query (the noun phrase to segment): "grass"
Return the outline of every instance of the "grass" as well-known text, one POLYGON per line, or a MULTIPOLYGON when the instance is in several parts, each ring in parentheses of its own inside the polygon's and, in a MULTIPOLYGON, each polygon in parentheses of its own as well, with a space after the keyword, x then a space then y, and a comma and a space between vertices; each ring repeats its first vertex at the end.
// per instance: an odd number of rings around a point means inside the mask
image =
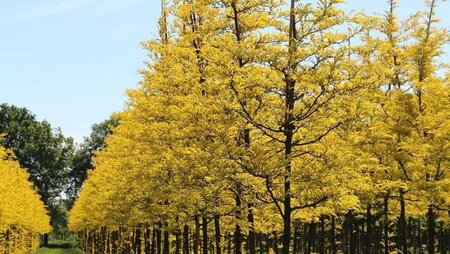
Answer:
POLYGON ((72 248, 72 243, 67 241, 54 240, 50 240, 49 243, 48 247, 41 248, 34 253, 35 254, 82 254, 84 253, 80 250, 75 248, 72 248))
POLYGON ((71 249, 57 248, 42 248, 40 249, 33 254, 83 254, 83 252, 81 250, 72 248, 71 249))

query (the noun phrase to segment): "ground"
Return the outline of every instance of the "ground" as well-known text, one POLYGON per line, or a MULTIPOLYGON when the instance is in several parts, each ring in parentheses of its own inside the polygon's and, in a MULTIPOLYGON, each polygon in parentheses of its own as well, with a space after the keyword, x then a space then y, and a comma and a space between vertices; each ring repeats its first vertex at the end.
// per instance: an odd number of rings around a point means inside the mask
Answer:
POLYGON ((40 249, 33 254, 82 254, 83 252, 77 249, 72 249, 74 248, 69 249, 57 248, 42 248, 40 249))
POLYGON ((75 242, 71 241, 51 240, 49 242, 49 246, 44 248, 41 248, 35 252, 33 253, 36 254, 84 254, 81 250, 71 247, 76 245, 75 242))

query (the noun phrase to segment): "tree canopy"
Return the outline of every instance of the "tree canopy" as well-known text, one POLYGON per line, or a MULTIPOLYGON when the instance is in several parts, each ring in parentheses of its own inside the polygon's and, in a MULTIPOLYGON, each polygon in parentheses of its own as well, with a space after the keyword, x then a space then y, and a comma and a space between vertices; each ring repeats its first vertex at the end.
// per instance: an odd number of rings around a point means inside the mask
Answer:
POLYGON ((146 252, 151 244, 159 253, 172 251, 170 241, 175 240, 175 253, 180 253, 182 237, 184 253, 213 250, 212 237, 217 254, 224 248, 239 254, 244 250, 254 254, 258 238, 259 249, 263 251, 265 243, 277 253, 280 242, 282 254, 298 252, 301 247, 305 252, 343 251, 372 253, 375 249, 388 253, 396 250, 405 252, 426 241, 429 253, 435 253, 436 223, 447 226, 450 206, 448 182, 450 105, 448 78, 439 74, 442 66, 437 61, 449 39, 448 32, 437 25, 436 10, 439 0, 426 1, 426 9, 402 20, 397 17, 398 1, 389 0, 384 16, 344 12, 341 0, 298 1, 250 0, 204 0, 198 1, 161 1, 160 38, 142 43, 151 58, 142 72, 140 87, 128 91, 128 108, 116 115, 120 123, 106 139, 106 148, 95 153, 94 171, 90 171, 71 212, 70 223, 72 230, 83 232, 82 243, 86 250, 138 251, 143 237, 146 252), (116 243, 109 247, 101 241, 109 237, 116 243), (406 226, 418 228, 414 235, 406 226), (426 220, 426 233, 421 225, 426 220), (214 222, 213 230, 207 225, 214 222))

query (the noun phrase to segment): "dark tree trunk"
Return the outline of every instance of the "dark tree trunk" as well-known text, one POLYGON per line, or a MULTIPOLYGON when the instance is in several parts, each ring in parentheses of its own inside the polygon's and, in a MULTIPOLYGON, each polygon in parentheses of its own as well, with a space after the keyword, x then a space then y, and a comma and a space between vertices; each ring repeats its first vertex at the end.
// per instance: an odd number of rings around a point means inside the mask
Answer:
POLYGON ((130 254, 132 250, 133 252, 133 253, 137 250, 135 249, 136 245, 135 243, 136 237, 136 229, 132 228, 131 231, 131 238, 129 242, 129 248, 130 254))
POLYGON ((161 222, 158 222, 158 226, 156 236, 156 248, 157 252, 155 253, 160 254, 162 254, 162 244, 161 239, 162 241, 161 237, 162 238, 161 234, 162 226, 161 222))
POLYGON ((277 233, 275 230, 273 233, 274 238, 273 241, 273 249, 275 254, 279 254, 278 246, 278 242, 277 233))
POLYGON ((407 238, 406 225, 405 202, 404 197, 404 191, 400 189, 399 191, 400 203, 400 213, 398 221, 398 249, 402 251, 402 253, 407 253, 406 236, 407 238))
POLYGON ((348 214, 348 221, 349 245, 349 253, 351 254, 355 254, 356 252, 355 231, 354 233, 354 215, 352 211, 349 211, 348 214))
POLYGON ((230 233, 227 234, 228 242, 228 246, 227 251, 228 249, 227 254, 231 254, 231 248, 232 250, 231 244, 232 246, 231 241, 231 237, 230 233))
POLYGON ((220 221, 220 216, 219 214, 215 214, 214 217, 215 234, 216 250, 216 254, 221 254, 221 238, 220 221))
POLYGON ((190 250, 189 241, 189 227, 188 225, 184 225, 183 234, 183 254, 189 254, 189 248, 190 250))
POLYGON ((333 215, 331 215, 331 230, 330 234, 331 250, 332 253, 335 254, 337 253, 336 236, 336 227, 335 216, 333 215))
POLYGON ((48 246, 48 234, 44 234, 43 237, 43 244, 41 245, 45 246, 43 247, 48 246))
POLYGON ((203 215, 202 218, 202 234, 203 254, 208 254, 208 233, 207 229, 208 223, 206 216, 207 215, 203 215))
POLYGON ((298 248, 299 228, 298 224, 297 223, 294 227, 293 244, 293 254, 297 254, 298 252, 298 248))
POLYGON ((248 206, 248 217, 247 215, 249 226, 248 241, 248 245, 249 253, 252 254, 256 254, 255 237, 254 221, 253 210, 253 205, 251 202, 248 206))
POLYGON ((366 217, 366 221, 367 225, 366 230, 365 252, 365 254, 371 254, 372 246, 372 238, 373 234, 372 217, 371 210, 372 206, 370 204, 367 206, 366 217))
POLYGON ((308 224, 308 242, 307 249, 306 253, 308 254, 312 252, 313 251, 315 239, 314 240, 315 234, 315 224, 316 223, 312 222, 308 224))
POLYGON ((263 254, 264 247, 263 242, 263 236, 264 236, 261 232, 259 235, 259 254, 263 254))
POLYGON ((433 210, 431 206, 430 206, 428 210, 427 216, 427 220, 428 242, 428 246, 427 244, 428 250, 428 254, 435 254, 435 215, 433 210))
MULTIPOLYGON (((291 227, 291 212, 292 214, 291 199, 291 159, 294 131, 295 127, 293 123, 294 119, 294 114, 293 114, 295 102, 295 89, 296 81, 289 74, 285 76, 285 107, 286 111, 284 119, 283 129, 285 138, 284 143, 285 177, 284 178, 284 193, 283 230, 283 254, 290 254, 291 227)), ((289 46, 289 54, 295 54, 296 48, 295 41, 297 40, 296 29, 295 0, 291 0, 290 5, 289 46)), ((289 72, 296 68, 294 63, 289 62, 288 71, 289 72)))
POLYGON ((180 254, 181 246, 180 234, 181 234, 180 230, 177 229, 175 232, 176 241, 175 242, 176 246, 175 250, 175 254, 180 254))
POLYGON ((111 239, 112 243, 112 253, 118 253, 118 246, 119 236, 119 232, 118 230, 114 230, 112 233, 111 239))
POLYGON ((197 214, 194 216, 195 224, 195 229, 193 245, 193 250, 194 254, 198 254, 199 252, 199 241, 200 229, 199 216, 197 214))
MULTIPOLYGON (((241 228, 238 222, 235 226, 234 241, 234 254, 242 254, 242 243, 241 228)), ((235 215, 236 221, 240 221, 241 217, 241 186, 238 184, 236 184, 236 192, 235 197, 236 211, 235 215)))
POLYGON ((324 254, 325 250, 325 219, 324 215, 321 215, 320 220, 320 228, 319 245, 319 254, 324 254))
POLYGON ((384 201, 384 241, 384 254, 389 254, 389 215, 388 217, 389 210, 388 206, 389 202, 389 193, 385 196, 384 201))
POLYGON ((135 253, 137 254, 141 254, 141 229, 139 228, 137 228, 135 232, 135 241, 134 239, 135 245, 135 253))
POLYGON ((144 236, 144 242, 145 246, 144 251, 145 254, 150 254, 151 247, 150 238, 150 233, 151 235, 150 228, 148 227, 146 227, 146 230, 144 236))
POLYGON ((169 231, 167 221, 164 225, 164 242, 163 246, 164 246, 163 250, 163 254, 169 254, 170 252, 170 248, 169 235, 169 231))
POLYGON ((151 254, 155 254, 156 252, 156 239, 157 229, 154 225, 153 228, 152 234, 151 245, 151 254))

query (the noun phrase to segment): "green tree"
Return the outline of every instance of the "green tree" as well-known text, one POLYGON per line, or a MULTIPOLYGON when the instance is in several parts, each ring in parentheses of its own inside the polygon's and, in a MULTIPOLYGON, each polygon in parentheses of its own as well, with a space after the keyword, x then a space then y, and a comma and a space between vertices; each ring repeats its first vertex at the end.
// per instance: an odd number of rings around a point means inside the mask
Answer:
POLYGON ((6 148, 10 148, 15 152, 17 159, 22 167, 27 168, 30 174, 30 178, 36 187, 46 205, 50 205, 52 201, 59 196, 66 183, 66 178, 70 165, 70 160, 73 149, 73 142, 71 138, 65 138, 60 129, 52 129, 51 125, 45 121, 38 121, 32 113, 25 108, 20 108, 12 105, 4 104, 0 104, 0 132, 7 134, 1 142, 6 148))
MULTIPOLYGON (((35 116, 28 109, 6 104, 0 104, 0 133, 6 133, 5 137, 0 142, 5 147, 14 151, 17 160, 22 168, 26 168, 30 175, 30 179, 34 184, 38 191, 44 204, 52 210, 52 208, 59 198, 67 183, 67 176, 70 166, 74 147, 72 138, 66 138, 62 133, 60 129, 53 129, 49 123, 45 121, 38 121, 35 116)), ((47 244, 47 237, 44 237, 44 244, 47 244)), ((52 219, 52 226, 54 222, 52 219)))
POLYGON ((91 130, 91 134, 87 137, 85 137, 83 142, 76 148, 73 155, 72 166, 70 171, 68 175, 69 180, 69 184, 66 192, 68 197, 70 201, 69 206, 72 204, 84 182, 87 177, 87 171, 94 168, 92 159, 96 151, 102 150, 105 146, 105 137, 112 133, 112 129, 118 125, 118 121, 115 117, 110 117, 110 118, 100 123, 92 125, 91 130))

